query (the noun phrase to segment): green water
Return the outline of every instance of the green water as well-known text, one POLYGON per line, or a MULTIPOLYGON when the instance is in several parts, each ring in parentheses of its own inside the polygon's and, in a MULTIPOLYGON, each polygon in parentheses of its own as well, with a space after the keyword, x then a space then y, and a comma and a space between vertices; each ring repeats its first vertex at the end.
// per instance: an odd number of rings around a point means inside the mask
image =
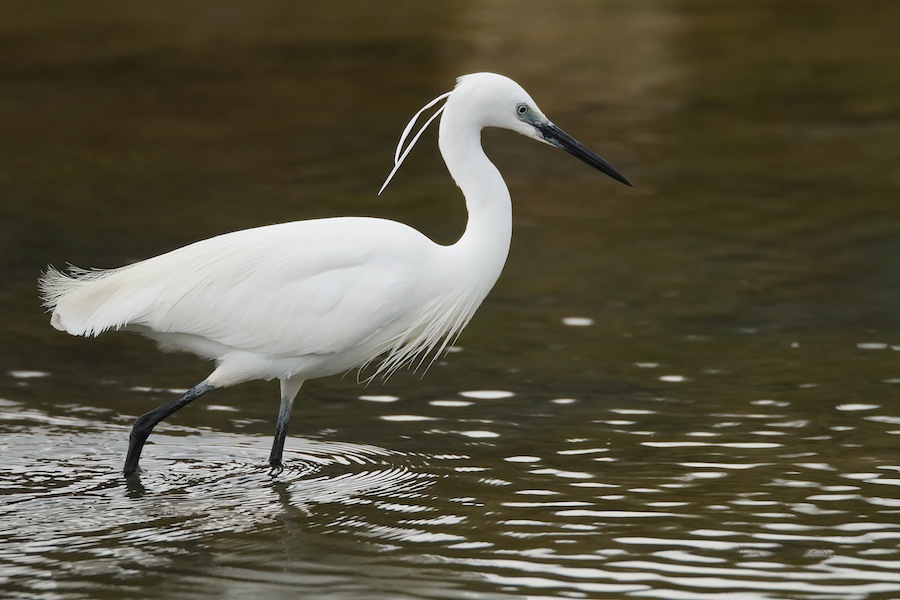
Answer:
POLYGON ((310 5, 289 2, 69 3, 22 1, 0 5, 0 316, 0 596, 38 599, 133 598, 892 598, 900 596, 900 403, 900 208, 900 5, 890 2, 347 2, 310 5), (274 383, 250 383, 208 395, 159 427, 146 447, 139 481, 120 477, 130 423, 136 417, 204 378, 211 366, 190 356, 159 354, 148 341, 125 334, 73 339, 51 329, 37 299, 36 277, 47 263, 111 268, 226 231, 282 221, 337 215, 375 215, 409 223, 443 244, 457 239, 465 225, 464 207, 437 154, 434 131, 424 137, 384 195, 376 196, 406 120, 426 101, 450 88, 456 75, 482 70, 501 72, 519 81, 557 124, 613 163, 636 184, 629 190, 561 153, 506 132, 485 132, 485 147, 507 179, 514 201, 514 243, 502 278, 452 352, 423 375, 401 372, 386 383, 358 386, 355 374, 307 383, 295 407, 284 472, 273 478, 265 467, 279 399, 274 383))

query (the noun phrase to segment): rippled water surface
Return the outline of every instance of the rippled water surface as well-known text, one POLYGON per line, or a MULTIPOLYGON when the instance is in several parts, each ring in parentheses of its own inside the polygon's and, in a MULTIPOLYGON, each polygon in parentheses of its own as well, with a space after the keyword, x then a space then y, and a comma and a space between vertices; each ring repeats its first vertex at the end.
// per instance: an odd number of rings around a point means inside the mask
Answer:
POLYGON ((0 596, 27 599, 124 598, 774 598, 900 598, 900 209, 900 41, 900 4, 673 1, 554 2, 240 3, 71 4, 28 1, 0 7, 0 191, 0 315, 0 596), (307 383, 297 402, 281 474, 266 467, 278 401, 277 384, 257 382, 211 393, 159 426, 146 446, 140 476, 126 481, 120 473, 132 420, 204 378, 210 366, 190 356, 159 354, 147 340, 119 334, 76 340, 51 329, 37 299, 35 277, 46 264, 114 267, 221 232, 286 220, 345 214, 381 215, 411 224, 441 243, 453 242, 465 226, 462 204, 427 134, 384 196, 375 196, 407 117, 464 72, 506 72, 525 86, 555 122, 614 163, 637 185, 629 190, 560 153, 509 134, 486 132, 485 145, 505 175, 514 199, 514 242, 504 275, 455 348, 426 373, 400 373, 387 382, 358 385, 356 373, 307 383))

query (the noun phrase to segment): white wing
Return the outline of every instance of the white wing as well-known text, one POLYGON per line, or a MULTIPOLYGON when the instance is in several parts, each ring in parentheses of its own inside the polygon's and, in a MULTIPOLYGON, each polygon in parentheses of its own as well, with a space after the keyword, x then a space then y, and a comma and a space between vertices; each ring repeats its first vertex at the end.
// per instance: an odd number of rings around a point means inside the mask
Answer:
POLYGON ((361 218, 339 218, 296 222, 245 230, 219 236, 117 270, 79 273, 72 277, 51 270, 41 282, 46 304, 54 309, 53 324, 75 335, 97 335, 104 330, 130 328, 150 334, 181 334, 273 358, 342 352, 360 345, 412 310, 417 284, 429 250, 437 246, 416 230, 388 220, 361 218))

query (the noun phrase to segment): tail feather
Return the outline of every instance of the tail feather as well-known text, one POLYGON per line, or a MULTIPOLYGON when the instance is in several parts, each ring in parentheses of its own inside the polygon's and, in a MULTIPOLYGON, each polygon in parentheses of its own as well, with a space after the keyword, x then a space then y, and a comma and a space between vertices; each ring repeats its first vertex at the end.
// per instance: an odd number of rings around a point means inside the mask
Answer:
POLYGON ((51 325, 57 329, 74 335, 95 336, 110 328, 119 328, 124 325, 124 321, 117 322, 116 317, 103 309, 117 287, 110 278, 123 269, 99 270, 85 270, 70 265, 67 273, 51 266, 39 277, 39 290, 45 307, 52 313, 51 325))

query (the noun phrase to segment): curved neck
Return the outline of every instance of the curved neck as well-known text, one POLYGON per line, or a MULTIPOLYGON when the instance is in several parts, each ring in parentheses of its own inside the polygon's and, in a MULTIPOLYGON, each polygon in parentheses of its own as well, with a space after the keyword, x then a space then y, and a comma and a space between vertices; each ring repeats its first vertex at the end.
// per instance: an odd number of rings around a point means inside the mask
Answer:
POLYGON ((439 148, 449 171, 465 197, 468 214, 466 231, 453 247, 466 253, 490 281, 488 287, 492 286, 506 261, 511 241, 512 225, 512 211, 509 191, 501 175, 485 154, 481 145, 481 125, 454 110, 449 101, 440 123, 439 136, 439 148))

